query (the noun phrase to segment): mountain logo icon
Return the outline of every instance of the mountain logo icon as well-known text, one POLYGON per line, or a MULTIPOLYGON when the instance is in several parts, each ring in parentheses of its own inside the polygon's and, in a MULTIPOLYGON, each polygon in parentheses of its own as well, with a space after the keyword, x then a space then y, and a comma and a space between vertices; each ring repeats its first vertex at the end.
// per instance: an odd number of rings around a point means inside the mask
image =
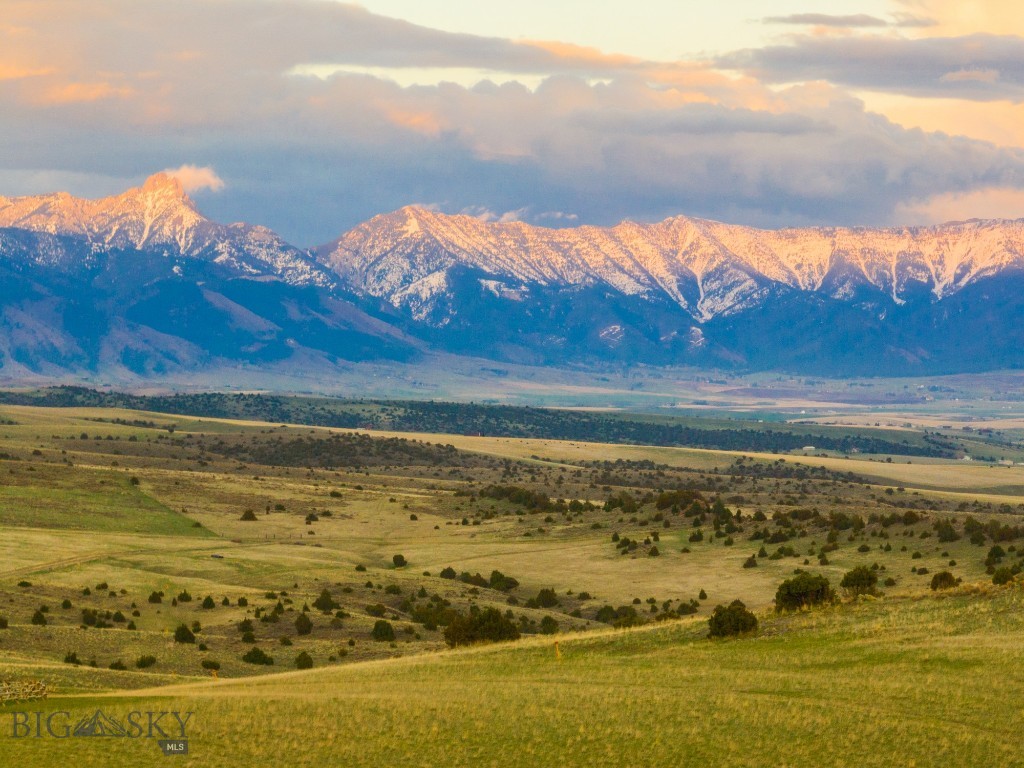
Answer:
POLYGON ((83 717, 76 725, 73 731, 73 736, 78 737, 126 737, 127 733, 123 725, 116 719, 107 715, 101 710, 97 710, 92 716, 83 717))

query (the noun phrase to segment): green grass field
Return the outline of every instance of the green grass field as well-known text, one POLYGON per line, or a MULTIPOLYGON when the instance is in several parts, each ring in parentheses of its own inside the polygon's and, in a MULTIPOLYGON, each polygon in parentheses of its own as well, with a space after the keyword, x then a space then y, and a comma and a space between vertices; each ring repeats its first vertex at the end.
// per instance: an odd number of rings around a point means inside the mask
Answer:
POLYGON ((356 444, 365 455, 320 461, 348 431, 119 411, 2 407, 0 433, 0 650, 0 682, 46 681, 54 695, 43 701, 0 706, 0 765, 50 766, 67 759, 85 766, 192 765, 699 765, 1014 765, 1024 689, 1019 653, 1024 603, 1020 582, 993 587, 994 566, 1019 566, 1024 554, 1022 468, 943 462, 887 463, 885 457, 825 458, 712 451, 502 438, 377 434, 421 443, 356 444), (98 708, 118 720, 132 711, 189 711, 189 756, 165 757, 151 738, 16 738, 15 711, 29 710, 76 722, 98 708), (837 587, 845 572, 863 564, 876 572, 884 595, 788 616, 773 613, 777 584, 802 570, 823 574, 837 587), (516 643, 447 650, 442 631, 416 612, 426 606, 499 608, 524 632, 516 643), (710 610, 739 597, 762 621, 757 636, 723 641, 706 640, 710 610), (486 487, 503 484, 579 504, 533 509, 486 495, 486 487), (507 593, 441 574, 447 567, 468 575, 501 571, 520 583, 507 593), (602 606, 634 609, 642 626, 617 630, 596 617, 602 606), (702 500, 692 509, 657 506, 659 492, 688 487, 702 500), (931 577, 946 569, 963 583, 944 593, 930 590, 931 577), (241 658, 255 647, 274 657, 274 665, 254 665, 241 658), (394 640, 373 639, 378 619, 394 626, 394 640), (310 607, 325 589, 337 604, 326 612, 310 607), (181 625, 194 629, 195 643, 174 642, 181 625), (605 500, 623 494, 635 507, 605 507, 605 500), (295 670, 298 654, 309 654, 312 670, 295 670), (302 635, 297 619, 308 611, 313 629, 302 635), (543 606, 534 600, 547 588, 557 600, 543 606), (724 519, 711 514, 713 500, 726 509, 724 519), (278 463, 258 463, 252 456, 280 456, 278 463), (543 621, 554 621, 556 634, 542 634, 543 621), (216 681, 202 662, 219 663, 216 681), (940 541, 940 523, 955 535, 940 541))
MULTIPOLYGON (((705 623, 697 619, 650 627, 562 637, 558 659, 551 638, 242 680, 179 684, 135 692, 50 699, 35 709, 89 714, 97 708, 114 715, 134 710, 193 712, 187 731, 190 753, 176 765, 263 766, 274 761, 292 766, 345 765, 560 766, 565 765, 654 766, 969 766, 1018 764, 1023 672, 1019 665, 1019 636, 1024 627, 1024 596, 1018 587, 929 597, 871 601, 778 618, 766 615, 759 637, 725 641, 705 640, 705 623)), ((71 755, 80 766, 166 764, 156 745, 146 739, 17 739, 0 738, 0 760, 9 765, 49 766, 71 755)))

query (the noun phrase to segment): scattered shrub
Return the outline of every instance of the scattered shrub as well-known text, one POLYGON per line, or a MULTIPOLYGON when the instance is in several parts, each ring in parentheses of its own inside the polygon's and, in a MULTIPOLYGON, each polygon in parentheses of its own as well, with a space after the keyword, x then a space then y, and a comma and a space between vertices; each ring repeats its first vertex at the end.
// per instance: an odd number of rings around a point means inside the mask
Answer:
POLYGON ((864 594, 874 594, 878 580, 877 574, 872 569, 867 566, 858 566, 846 573, 841 581, 840 586, 849 596, 854 597, 864 594))
POLYGON ((313 628, 313 623, 306 613, 300 613, 294 622, 297 634, 301 636, 310 634, 313 628))
POLYGON ((260 648, 254 646, 241 657, 243 662, 256 665, 273 665, 274 661, 272 657, 267 654, 260 648))
POLYGON ((952 588, 959 584, 961 580, 957 578, 951 573, 947 571, 941 571, 933 575, 930 586, 931 590, 942 590, 952 588))
POLYGON ((957 541, 960 537, 951 522, 947 520, 935 522, 934 527, 936 531, 939 542, 950 542, 957 541))
POLYGON ((324 613, 328 613, 338 607, 338 603, 334 601, 330 592, 325 588, 313 603, 313 607, 324 613))
POLYGON ((195 634, 184 624, 180 624, 175 631, 174 636, 175 643, 190 644, 195 644, 195 634))
POLYGON ((728 607, 721 605, 716 606, 708 621, 709 628, 708 637, 725 637, 736 636, 756 632, 758 624, 756 616, 746 608, 745 604, 739 600, 734 600, 728 607))
POLYGON ((381 642, 387 642, 394 641, 396 637, 393 626, 386 620, 380 619, 375 622, 372 630, 371 635, 374 640, 381 642))
POLYGON ((1008 583, 1013 580, 1014 575, 1011 568, 1003 566, 996 569, 995 570, 992 576, 992 583, 995 585, 1003 585, 1008 583))
POLYGON ((310 655, 307 652, 303 651, 296 656, 295 663, 296 668, 301 670, 310 669, 313 667, 313 661, 310 655))
POLYGON ((538 593, 536 598, 530 602, 535 602, 536 606, 542 608, 549 608, 557 606, 559 603, 555 591, 550 588, 542 588, 538 593))
POLYGON ((504 592, 508 592, 516 589, 519 585, 519 581, 513 577, 507 576, 497 570, 493 570, 489 579, 489 584, 490 588, 504 592))
POLYGON ((451 647, 487 642, 494 642, 519 639, 520 635, 519 630, 511 620, 495 608, 488 608, 482 611, 472 610, 467 614, 459 614, 449 623, 444 632, 445 642, 451 647))
POLYGON ((782 582, 776 591, 775 602, 777 611, 796 610, 832 601, 834 594, 827 578, 818 574, 811 574, 805 572, 782 582))

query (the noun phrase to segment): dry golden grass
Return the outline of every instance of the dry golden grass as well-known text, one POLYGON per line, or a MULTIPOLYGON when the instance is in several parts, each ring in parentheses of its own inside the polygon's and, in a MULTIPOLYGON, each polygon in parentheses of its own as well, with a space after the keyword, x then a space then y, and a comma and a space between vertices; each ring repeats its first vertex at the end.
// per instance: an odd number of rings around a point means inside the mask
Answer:
MULTIPOLYGON (((0 528, 0 612, 13 620, 0 634, 0 677, 48 679, 68 696, 39 705, 46 710, 190 709, 196 712, 189 757, 175 758, 180 765, 611 765, 1004 765, 1014 760, 1020 708, 1010 704, 1024 691, 1017 642, 1024 624, 1021 591, 980 586, 937 598, 926 593, 931 574, 948 567, 968 582, 983 582, 986 547, 937 541, 928 522, 852 538, 845 531, 823 567, 812 552, 825 543, 823 530, 791 540, 799 556, 741 566, 762 544, 739 534, 731 547, 712 537, 690 543, 691 520, 672 516, 669 527, 598 510, 582 522, 515 514, 500 502, 497 517, 459 524, 472 508, 451 493, 468 481, 375 470, 364 473, 239 466, 234 460, 200 466, 182 433, 234 435, 262 431, 271 425, 107 411, 4 408, 19 424, 0 426, 0 447, 23 458, 0 463, 0 482, 38 492, 35 503, 53 506, 52 527, 28 526, 29 516, 0 528), (604 604, 690 599, 703 589, 710 595, 696 618, 630 631, 565 632, 560 663, 547 636, 507 646, 438 653, 441 637, 399 617, 396 645, 370 643, 366 604, 383 599, 385 583, 409 594, 420 587, 465 602, 464 586, 436 577, 445 566, 486 574, 496 568, 521 580, 521 599, 550 586, 570 605, 569 590, 591 592, 585 615, 604 604), (801 567, 825 574, 836 584, 850 567, 875 563, 897 582, 884 599, 788 617, 766 615, 778 583, 801 567), (311 638, 281 647, 296 613, 287 613, 279 626, 258 626, 259 644, 277 658, 274 668, 256 669, 242 663, 236 622, 275 602, 265 592, 288 590, 295 611, 327 584, 354 614, 332 629, 322 615, 311 638), (52 492, 82 482, 104 504, 120 499, 188 521, 186 530, 135 535, 113 524, 65 528, 52 492), (709 608, 737 597, 763 614, 759 638, 715 643, 703 640, 709 608), (200 683, 199 652, 171 642, 173 627, 196 618, 226 680, 200 683), (142 607, 137 631, 80 629, 76 612, 87 604, 128 610, 132 602, 142 607), (620 555, 610 540, 612 531, 640 539, 658 530, 661 556, 620 555), (103 669, 115 658, 130 662, 145 652, 160 658, 148 672, 103 669), (140 419, 177 427, 172 441, 165 430, 96 423, 95 418, 140 419), (186 588, 195 602, 152 607, 145 600, 152 589, 174 595, 186 588), (300 646, 314 657, 314 671, 242 677, 289 668, 300 646), (55 622, 38 628, 27 620, 39 603, 48 604, 55 622), (63 441, 83 431, 120 436, 123 442, 63 441), (60 663, 68 650, 98 661, 98 670, 60 663), (146 455, 119 453, 130 436, 146 442, 146 455), (313 510, 332 512, 309 527, 304 516, 313 510), (209 593, 217 608, 203 612, 197 602, 209 593), (405 570, 391 566, 397 552, 410 560, 405 570), (258 513, 256 523, 239 520, 246 507, 258 513), (75 606, 66 614, 57 606, 69 595, 75 606), (345 663, 327 660, 344 649, 345 663)), ((829 505, 835 493, 857 513, 891 512, 893 502, 951 499, 1021 502, 1024 479, 1018 470, 937 462, 905 464, 787 456, 782 459, 878 477, 882 485, 905 485, 909 491, 888 496, 878 487, 813 489, 801 505, 829 505)), ((523 460, 539 470, 561 473, 559 463, 623 458, 704 470, 731 465, 738 453, 542 440, 411 435, 484 454, 523 460)), ((0 709, 0 765, 168 765, 153 743, 118 739, 18 741, 6 738, 0 709)), ((582 480, 579 491, 601 501, 607 492, 582 480)), ((558 614, 563 631, 587 623, 558 614)), ((471 597, 504 608, 504 595, 471 597)), ((774 495, 802 494, 793 483, 774 495)), ((545 611, 514 610, 539 620, 545 611)))
MULTIPOLYGON (((167 686, 146 691, 49 700, 41 708, 78 713, 181 710, 194 712, 188 732, 190 755, 179 764, 231 766, 289 765, 608 766, 943 766, 1013 765, 1018 761, 1019 697, 1024 688, 1016 638, 1024 628, 1022 590, 983 588, 944 596, 871 601, 791 616, 763 616, 760 637, 712 643, 704 639, 704 623, 692 620, 654 627, 561 638, 561 660, 548 639, 243 680, 167 686)), ((127 740, 16 740, 0 738, 0 762, 31 768, 73 758, 78 765, 138 766, 167 764, 151 742, 127 740)))

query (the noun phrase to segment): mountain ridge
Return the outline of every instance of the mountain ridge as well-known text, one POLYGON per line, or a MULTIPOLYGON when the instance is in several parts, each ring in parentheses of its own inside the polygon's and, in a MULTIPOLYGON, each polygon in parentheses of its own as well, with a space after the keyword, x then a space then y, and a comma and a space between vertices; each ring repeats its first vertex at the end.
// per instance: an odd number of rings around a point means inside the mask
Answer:
POLYGON ((150 377, 224 363, 328 372, 345 360, 413 360, 430 351, 536 365, 650 364, 809 372, 817 375, 938 373, 1024 367, 1024 220, 978 219, 925 227, 760 229, 679 215, 654 223, 626 221, 612 227, 545 228, 517 221, 494 222, 412 206, 371 218, 317 249, 296 249, 266 227, 215 222, 205 217, 173 176, 158 173, 136 188, 98 200, 83 200, 64 193, 0 199, 0 278, 6 287, 0 307, 0 368, 37 372, 127 370, 150 377))
POLYGON ((329 286, 333 280, 307 253, 287 243, 267 227, 238 223, 223 225, 204 217, 175 176, 162 172, 150 176, 143 184, 116 195, 93 200, 75 197, 63 192, 27 197, 0 197, 0 227, 84 239, 94 252, 115 249, 151 251, 184 258, 207 258, 253 275, 269 272, 288 282, 329 286))
POLYGON ((397 306, 412 306, 421 318, 426 315, 421 305, 447 286, 447 270, 459 265, 525 284, 605 285, 627 295, 666 294, 699 322, 748 307, 775 284, 806 291, 823 291, 840 300, 853 294, 858 285, 872 286, 902 305, 908 282, 925 283, 938 301, 974 280, 1013 267, 1024 268, 1024 220, 974 220, 922 227, 858 228, 822 227, 767 230, 678 215, 653 224, 626 221, 608 228, 590 226, 552 229, 515 222, 486 222, 466 215, 445 215, 417 207, 409 207, 365 221, 315 253, 348 283, 397 306))

